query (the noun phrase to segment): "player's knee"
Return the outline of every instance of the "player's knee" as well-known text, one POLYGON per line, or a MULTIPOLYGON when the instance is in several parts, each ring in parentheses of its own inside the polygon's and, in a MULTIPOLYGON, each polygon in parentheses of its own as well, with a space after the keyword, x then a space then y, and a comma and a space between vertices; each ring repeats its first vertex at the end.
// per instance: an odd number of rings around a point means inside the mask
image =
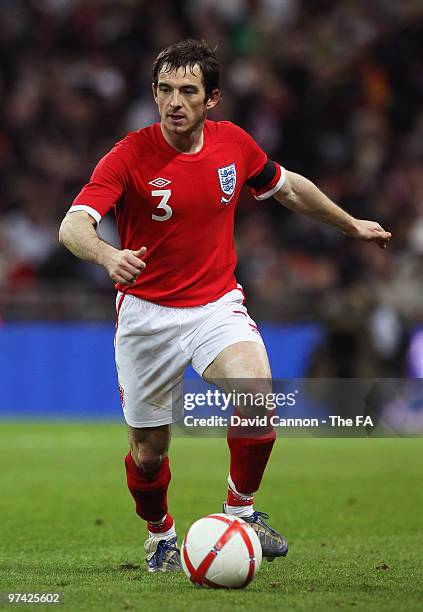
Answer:
POLYGON ((272 384, 270 379, 245 379, 239 382, 241 383, 236 390, 236 406, 239 411, 247 416, 260 416, 266 414, 268 409, 268 404, 272 394, 272 384))
POLYGON ((161 427, 153 430, 129 428, 129 440, 131 449, 131 453, 136 465, 148 474, 153 474, 159 470, 167 454, 170 438, 169 427, 161 427))
POLYGON ((147 447, 143 445, 138 445, 137 449, 136 458, 136 463, 145 473, 149 474, 153 474, 159 470, 163 462, 166 453, 161 453, 151 448, 147 447))

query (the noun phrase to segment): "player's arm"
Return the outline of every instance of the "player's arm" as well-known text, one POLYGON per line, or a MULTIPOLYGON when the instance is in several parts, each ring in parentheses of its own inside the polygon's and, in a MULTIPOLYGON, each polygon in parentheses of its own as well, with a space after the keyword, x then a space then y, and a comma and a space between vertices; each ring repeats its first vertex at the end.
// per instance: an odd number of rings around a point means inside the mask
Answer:
POLYGON ((78 258, 103 266, 112 280, 124 285, 132 284, 146 265, 141 258, 146 254, 146 248, 142 247, 137 252, 128 249, 120 250, 115 248, 99 238, 95 229, 96 221, 86 211, 69 212, 62 221, 59 232, 59 241, 78 258))
POLYGON ((99 161, 93 172, 89 183, 85 185, 72 204, 60 227, 59 236, 59 241, 79 258, 103 266, 108 273, 112 280, 124 285, 131 285, 146 266, 142 259, 147 249, 143 247, 137 251, 127 249, 121 250, 117 249, 100 239, 96 231, 96 226, 107 212, 117 204, 127 188, 129 170, 127 164, 130 145, 126 139, 119 143, 99 161))
POLYGON ((391 233, 386 231, 376 222, 354 218, 333 202, 324 194, 308 179, 294 172, 286 171, 286 176, 282 186, 273 196, 280 202, 291 210, 304 214, 314 219, 338 228, 345 234, 354 238, 375 243, 382 248, 386 248, 391 238, 391 233))

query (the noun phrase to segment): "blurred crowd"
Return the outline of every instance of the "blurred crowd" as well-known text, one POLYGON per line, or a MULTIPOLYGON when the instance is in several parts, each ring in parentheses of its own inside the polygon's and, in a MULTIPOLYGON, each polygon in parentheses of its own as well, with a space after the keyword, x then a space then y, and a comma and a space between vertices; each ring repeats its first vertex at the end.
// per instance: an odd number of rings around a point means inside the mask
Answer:
MULTIPOLYGON (((210 118, 232 120, 248 130, 275 161, 312 179, 328 195, 355 216, 377 220, 394 234, 388 251, 348 239, 338 232, 288 211, 276 202, 256 203, 245 189, 238 211, 236 240, 239 258, 238 277, 246 289, 250 309, 257 318, 277 321, 322 320, 343 334, 352 326, 388 356, 401 344, 405 329, 423 321, 423 3, 419 0, 144 0, 0 0, 0 314, 6 317, 43 316, 110 316, 112 284, 101 269, 76 260, 57 244, 58 224, 99 158, 129 131, 140 129, 158 119, 151 93, 151 64, 160 48, 187 37, 204 38, 217 49, 222 66, 223 101, 210 118)), ((101 236, 115 244, 117 240, 112 215, 100 224, 101 236)))

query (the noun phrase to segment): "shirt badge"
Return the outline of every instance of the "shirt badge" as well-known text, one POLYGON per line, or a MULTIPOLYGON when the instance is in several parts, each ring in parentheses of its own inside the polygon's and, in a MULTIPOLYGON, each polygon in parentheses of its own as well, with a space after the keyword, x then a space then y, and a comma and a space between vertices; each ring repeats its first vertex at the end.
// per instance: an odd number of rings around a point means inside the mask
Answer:
POLYGON ((231 200, 235 192, 236 184, 236 168, 235 163, 230 164, 230 165, 217 169, 221 189, 226 196, 231 196, 227 198, 223 196, 221 198, 221 203, 228 204, 231 200))

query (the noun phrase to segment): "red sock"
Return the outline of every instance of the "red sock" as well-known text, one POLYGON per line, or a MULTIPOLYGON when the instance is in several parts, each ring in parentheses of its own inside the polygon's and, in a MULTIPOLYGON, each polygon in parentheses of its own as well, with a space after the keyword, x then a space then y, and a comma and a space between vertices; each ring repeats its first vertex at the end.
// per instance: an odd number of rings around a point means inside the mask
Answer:
POLYGON ((235 506, 239 507, 252 506, 254 501, 253 494, 249 495, 241 495, 235 491, 228 485, 227 498, 226 502, 228 506, 235 506))
MULTIPOLYGON (((251 495, 258 490, 275 441, 276 435, 274 430, 264 434, 249 438, 243 437, 231 437, 229 430, 227 440, 230 451, 230 476, 238 493, 246 495, 251 495)), ((228 493, 228 505, 248 505, 249 501, 237 498, 236 493, 229 499, 228 493)))
POLYGON ((147 526, 150 533, 163 533, 167 531, 173 527, 174 521, 170 514, 167 514, 161 522, 153 523, 149 521, 147 526))
POLYGON ((134 461, 130 451, 125 458, 126 471, 128 487, 136 503, 136 511, 139 516, 145 520, 154 522, 161 521, 167 514, 167 492, 171 476, 168 457, 166 456, 157 471, 153 473, 147 473, 137 466, 134 461))

